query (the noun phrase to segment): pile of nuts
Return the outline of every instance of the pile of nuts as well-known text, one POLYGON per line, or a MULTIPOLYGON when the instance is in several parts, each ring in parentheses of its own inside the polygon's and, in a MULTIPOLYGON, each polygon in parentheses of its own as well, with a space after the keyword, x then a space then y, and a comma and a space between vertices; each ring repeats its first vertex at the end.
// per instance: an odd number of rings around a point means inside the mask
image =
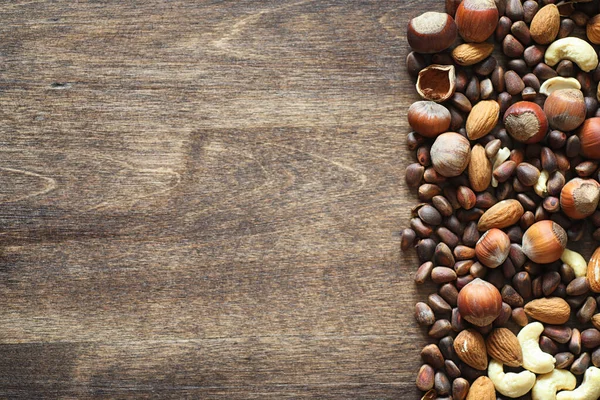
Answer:
POLYGON ((408 147, 416 152, 417 161, 406 168, 406 185, 416 189, 421 203, 413 208, 409 227, 402 232, 401 246, 404 251, 415 246, 420 263, 414 278, 418 285, 430 281, 437 285, 437 291, 415 306, 415 319, 434 341, 421 350, 422 365, 415 380, 425 399, 483 400, 521 397, 536 400, 598 400, 600 391, 600 247, 588 260, 568 246, 588 235, 600 241, 600 86, 600 69, 596 44, 600 44, 600 0, 446 0, 446 12, 427 12, 410 20, 406 35, 412 50, 405 63, 423 100, 410 105, 407 117, 412 130, 407 136, 408 147))

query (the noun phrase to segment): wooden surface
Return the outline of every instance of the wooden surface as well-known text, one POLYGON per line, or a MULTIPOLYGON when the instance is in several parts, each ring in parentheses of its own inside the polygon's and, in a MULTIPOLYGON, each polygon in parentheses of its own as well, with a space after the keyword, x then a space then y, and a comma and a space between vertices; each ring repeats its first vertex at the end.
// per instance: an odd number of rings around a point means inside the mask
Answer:
POLYGON ((19 399, 58 398, 180 399, 307 398, 418 399, 414 380, 425 335, 413 322, 413 304, 428 293, 411 283, 417 259, 399 254, 399 232, 406 224, 416 196, 404 187, 403 170, 413 157, 405 147, 406 109, 417 96, 403 66, 407 50, 404 32, 408 18, 426 10, 444 10, 440 0, 216 1, 15 1, 0 4, 0 300, 0 398, 19 399))

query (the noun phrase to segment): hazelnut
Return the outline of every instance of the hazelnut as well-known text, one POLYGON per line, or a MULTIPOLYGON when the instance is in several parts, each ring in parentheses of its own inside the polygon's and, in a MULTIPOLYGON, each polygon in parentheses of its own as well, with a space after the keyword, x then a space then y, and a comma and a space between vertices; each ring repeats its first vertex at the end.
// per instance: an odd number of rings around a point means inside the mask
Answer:
POLYGON ((407 36, 408 42, 412 49, 419 53, 435 53, 440 52, 450 47, 454 42, 457 37, 457 27, 453 18, 449 15, 445 13, 433 12, 427 12, 419 16, 410 20, 407 30, 407 36))
POLYGON ((442 65, 434 64, 425 68, 419 72, 416 85, 416 89, 420 96, 427 100, 438 102, 442 102, 447 100, 454 94, 456 81, 455 68, 453 65, 442 65))
POLYGON ((560 195, 560 203, 562 211, 569 217, 575 219, 583 219, 593 214, 597 207, 600 199, 600 185, 595 179, 590 179, 574 178, 565 184, 562 189, 560 195))
POLYGON ((600 159, 600 117, 594 117, 584 121, 579 130, 578 135, 580 142, 580 146, 582 155, 588 158, 595 159, 600 159))
POLYGON ((451 115, 449 110, 445 107, 432 101, 419 101, 414 103, 409 107, 408 114, 408 121, 411 127, 417 132, 425 137, 432 138, 449 129, 451 121, 451 115))
POLYGON ((548 131, 548 121, 541 107, 535 103, 527 101, 522 101, 514 104, 505 111, 504 118, 504 122, 507 132, 517 141, 525 143, 536 143, 542 140, 548 131))
POLYGON ((548 120, 550 127, 556 129, 564 131, 570 131, 574 130, 582 124, 586 117, 586 106, 583 94, 579 89, 561 89, 552 92, 545 101, 544 106, 544 111, 548 120))
POLYGON ((505 261, 509 254, 511 244, 508 235, 501 230, 496 228, 492 228, 483 234, 477 243, 475 249, 478 260, 484 265, 490 268, 495 268, 501 265, 505 261))
POLYGON ((531 261, 542 264, 551 263, 558 260, 562 254, 567 244, 567 234, 561 226, 550 220, 542 220, 530 226, 524 234, 522 240, 522 251, 531 261))
POLYGON ((470 142, 463 136, 454 132, 446 132, 437 137, 430 150, 432 164, 435 170, 441 175, 447 177, 452 177, 460 175, 466 168, 470 160, 470 142))
POLYGON ((494 0, 463 0, 456 12, 456 23, 460 36, 467 42, 484 42, 495 32, 499 17, 498 11, 494 0))
POLYGON ((466 285, 460 290, 457 301, 459 312, 462 318, 477 326, 485 326, 491 324, 500 314, 502 310, 502 298, 500 293, 496 287, 490 283, 479 278, 477 278, 466 285))
POLYGON ((424 53, 428 54, 435 53, 445 50, 452 45, 456 39, 457 33, 456 28, 456 24, 451 16, 445 13, 435 12, 427 12, 409 21, 407 30, 406 37, 411 48, 418 53, 424 53))

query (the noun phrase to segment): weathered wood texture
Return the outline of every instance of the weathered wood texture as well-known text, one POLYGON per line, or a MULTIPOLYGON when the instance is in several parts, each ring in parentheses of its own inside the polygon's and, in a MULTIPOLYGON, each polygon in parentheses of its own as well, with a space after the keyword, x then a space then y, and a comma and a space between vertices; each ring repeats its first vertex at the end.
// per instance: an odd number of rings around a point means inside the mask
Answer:
POLYGON ((0 4, 0 299, 0 398, 21 399, 48 398, 324 398, 417 399, 413 381, 425 335, 413 322, 413 303, 426 296, 411 283, 417 260, 400 254, 398 234, 417 198, 403 184, 403 170, 412 157, 405 147, 406 109, 417 97, 403 66, 407 50, 403 31, 409 18, 427 9, 443 10, 441 0, 217 1, 12 1, 0 4))

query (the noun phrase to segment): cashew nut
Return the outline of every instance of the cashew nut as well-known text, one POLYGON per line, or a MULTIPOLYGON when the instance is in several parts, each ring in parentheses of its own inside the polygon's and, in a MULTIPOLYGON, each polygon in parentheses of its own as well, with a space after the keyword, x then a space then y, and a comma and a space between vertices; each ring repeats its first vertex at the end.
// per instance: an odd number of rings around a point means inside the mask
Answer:
POLYGON ((581 83, 576 79, 571 77, 567 78, 561 77, 555 77, 547 80, 542 84, 539 90, 539 93, 549 96, 553 92, 557 90, 564 89, 581 89, 581 83))
POLYGON ((530 391, 536 382, 536 375, 529 371, 522 371, 519 373, 504 373, 503 364, 493 358, 489 363, 488 368, 488 376, 493 383, 497 391, 503 395, 512 398, 520 397, 530 391))
POLYGON ((534 190, 537 195, 543 198, 547 197, 548 194, 547 189, 547 182, 549 178, 549 172, 546 170, 542 170, 542 171, 535 185, 534 186, 534 190))
POLYGON ((555 359, 552 355, 542 351, 539 346, 539 337, 545 327, 539 322, 533 322, 522 328, 517 336, 517 338, 521 346, 523 355, 523 367, 532 372, 539 374, 543 374, 551 372, 554 369, 555 359))
POLYGON ((556 397, 557 400, 597 400, 600 396, 600 368, 595 367, 591 367, 586 370, 582 384, 577 389, 570 391, 563 391, 558 393, 556 397))
POLYGON ((559 369, 554 369, 552 372, 538 376, 537 380, 532 390, 532 400, 556 400, 556 392, 559 390, 572 390, 577 386, 576 378, 570 371, 559 369))
POLYGON ((581 39, 574 37, 567 37, 553 42, 547 49, 545 55, 545 63, 552 67, 565 58, 577 64, 582 71, 588 72, 596 68, 598 64, 598 55, 592 46, 587 42, 581 39))
POLYGON ((574 271, 576 277, 581 277, 586 276, 587 272, 587 263, 583 257, 578 253, 569 249, 565 249, 561 256, 561 260, 566 264, 570 266, 574 271))
MULTIPOLYGON (((496 168, 510 157, 510 151, 511 150, 506 147, 504 147, 499 150, 494 158, 493 162, 492 171, 496 169, 496 168)), ((498 182, 492 175, 492 179, 491 184, 494 188, 498 186, 498 182)))

